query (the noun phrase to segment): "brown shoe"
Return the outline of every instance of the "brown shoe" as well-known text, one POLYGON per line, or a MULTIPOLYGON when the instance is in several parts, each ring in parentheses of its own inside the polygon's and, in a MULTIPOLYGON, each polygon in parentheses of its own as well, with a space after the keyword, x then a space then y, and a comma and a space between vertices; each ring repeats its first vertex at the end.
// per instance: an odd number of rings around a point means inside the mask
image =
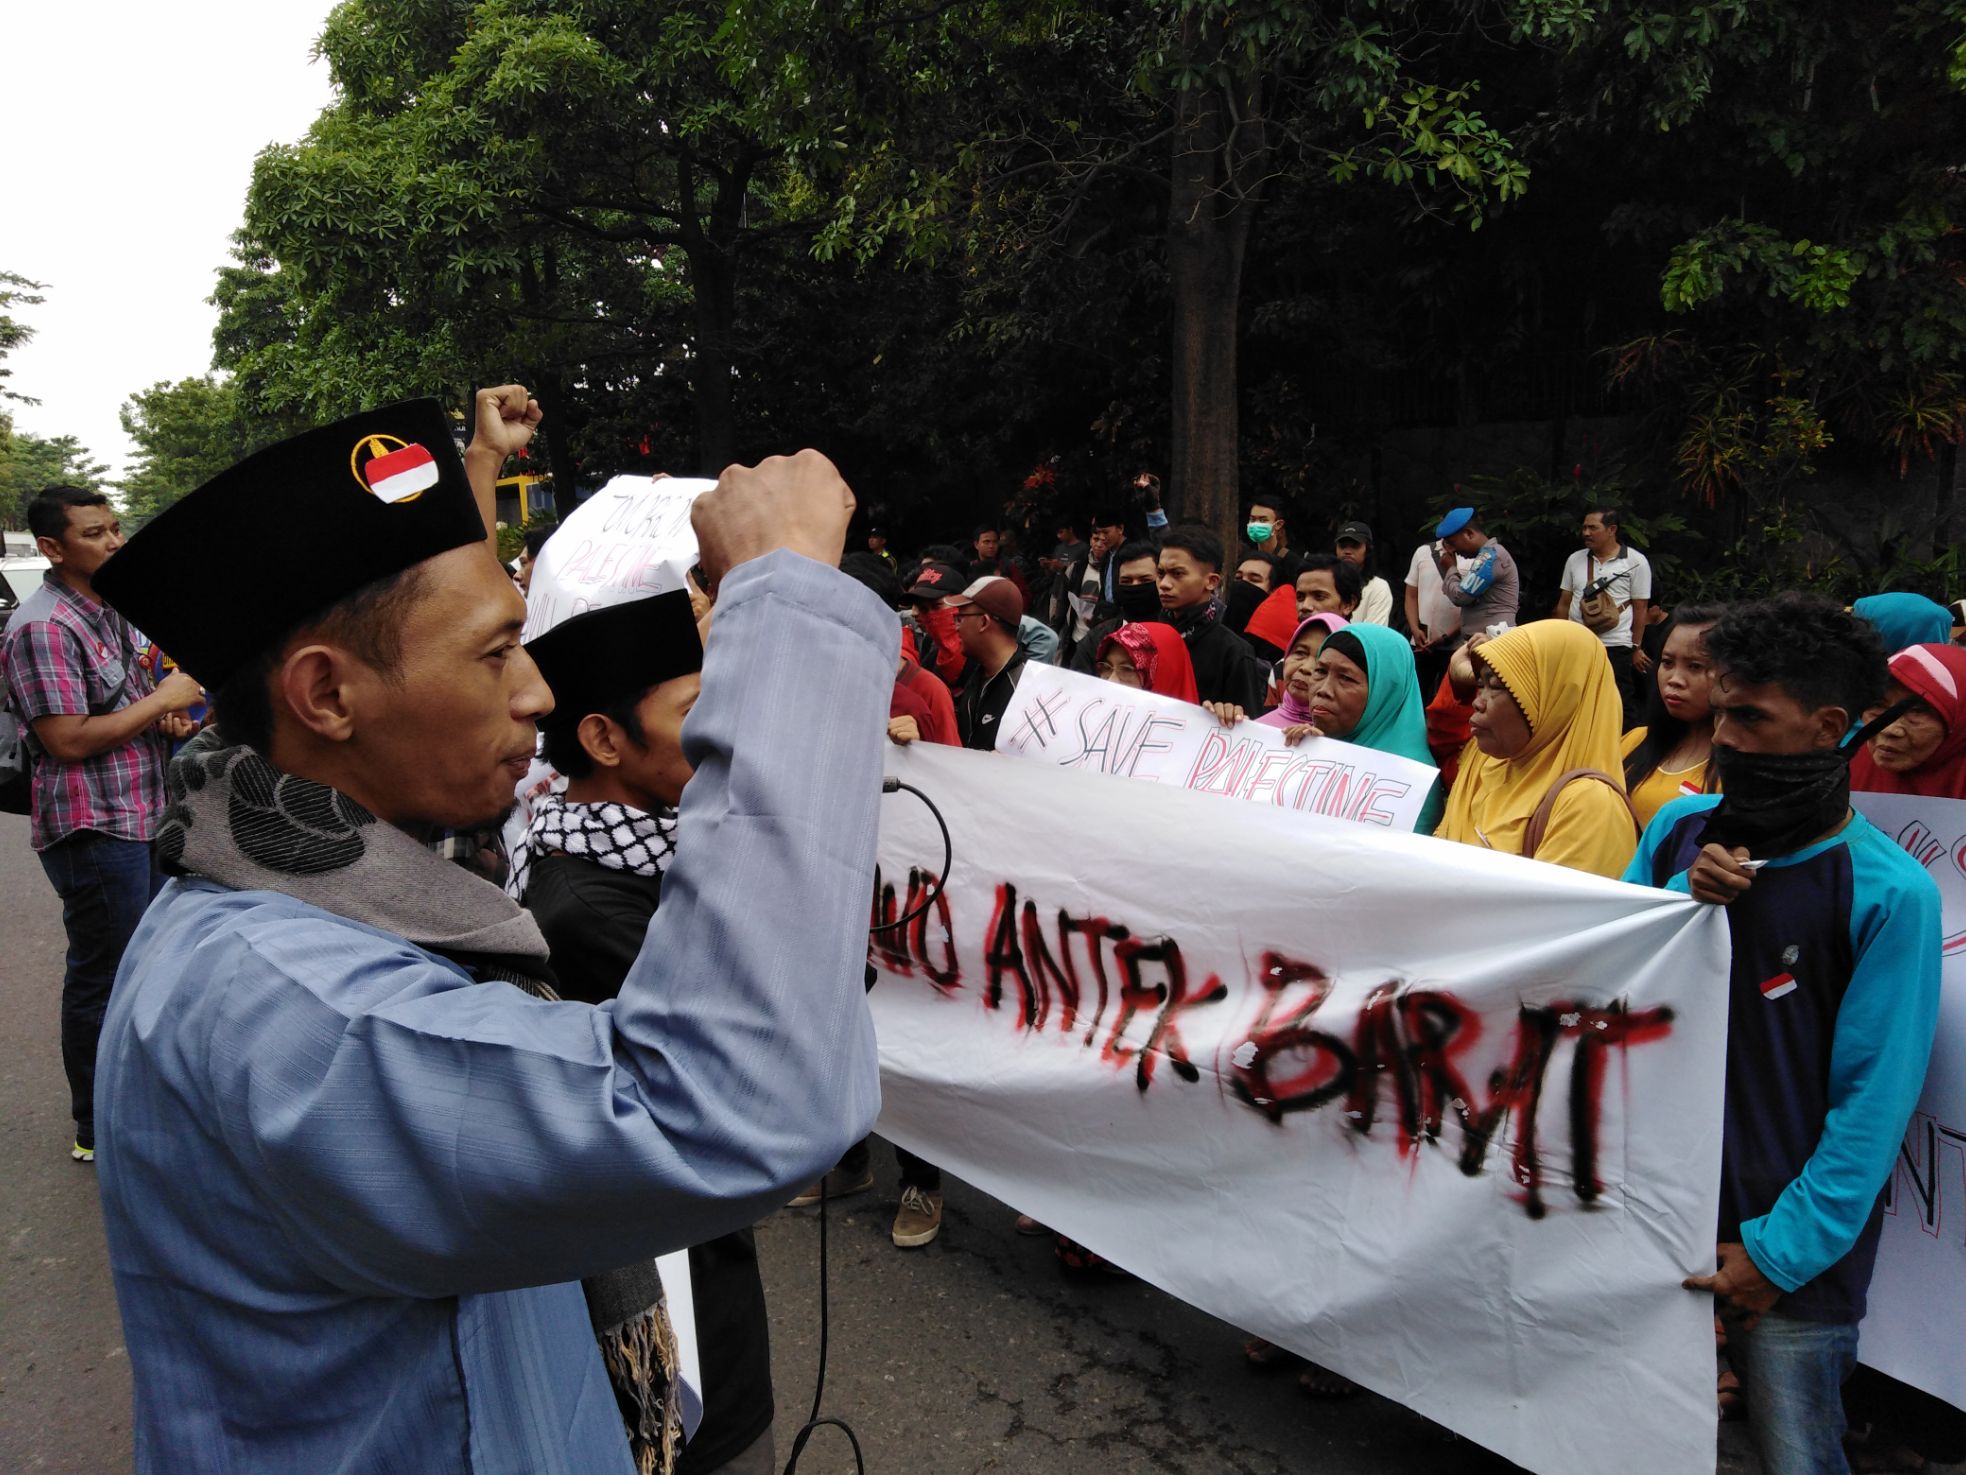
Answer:
POLYGON ((874 1176, 870 1165, 854 1174, 836 1168, 828 1172, 822 1182, 816 1182, 789 1201, 789 1207, 807 1207, 821 1203, 823 1182, 825 1199, 834 1200, 870 1190, 874 1184, 874 1176))
POLYGON ((924 1246, 935 1240, 939 1233, 943 1209, 943 1194, 938 1190, 932 1191, 910 1186, 904 1189, 892 1230, 892 1241, 899 1248, 914 1248, 924 1246))

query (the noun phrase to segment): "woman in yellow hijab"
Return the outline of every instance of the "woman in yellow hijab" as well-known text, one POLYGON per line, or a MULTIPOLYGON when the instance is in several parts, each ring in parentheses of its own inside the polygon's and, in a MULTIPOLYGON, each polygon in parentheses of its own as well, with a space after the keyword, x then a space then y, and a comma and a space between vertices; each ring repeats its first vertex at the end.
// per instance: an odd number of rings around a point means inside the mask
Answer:
POLYGON ((1637 830, 1620 774, 1621 704, 1610 665, 1599 638, 1577 622, 1549 620, 1519 627, 1481 645, 1471 655, 1478 684, 1470 723, 1471 735, 1437 836, 1617 878, 1636 850, 1637 830), (1555 789, 1556 797, 1538 838, 1532 821, 1555 789), (1582 769, 1599 777, 1571 777, 1559 783, 1582 769))

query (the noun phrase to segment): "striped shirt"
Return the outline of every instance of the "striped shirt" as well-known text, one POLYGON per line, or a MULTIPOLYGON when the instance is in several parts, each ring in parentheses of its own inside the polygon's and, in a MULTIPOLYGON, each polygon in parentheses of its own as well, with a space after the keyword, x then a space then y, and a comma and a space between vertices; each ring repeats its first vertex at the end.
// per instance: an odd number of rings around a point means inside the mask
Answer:
POLYGON ((38 852, 81 830, 92 830, 121 839, 146 842, 153 838, 165 800, 163 779, 169 744, 155 729, 147 729, 127 743, 73 763, 52 757, 33 737, 31 724, 43 717, 104 715, 142 700, 155 688, 142 660, 145 640, 114 610, 75 593, 50 570, 42 586, 19 605, 0 645, 0 673, 10 706, 27 725, 34 766, 31 793, 31 844, 38 852))

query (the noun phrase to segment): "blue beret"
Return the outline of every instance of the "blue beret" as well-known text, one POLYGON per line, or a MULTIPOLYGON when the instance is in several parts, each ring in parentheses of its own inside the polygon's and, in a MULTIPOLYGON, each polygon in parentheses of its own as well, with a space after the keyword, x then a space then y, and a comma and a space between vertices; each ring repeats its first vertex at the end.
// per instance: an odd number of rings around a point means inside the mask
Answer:
POLYGON ((1472 522, 1475 514, 1473 508, 1464 506, 1453 509, 1443 517, 1436 530, 1436 536, 1444 538, 1459 532, 1472 522))

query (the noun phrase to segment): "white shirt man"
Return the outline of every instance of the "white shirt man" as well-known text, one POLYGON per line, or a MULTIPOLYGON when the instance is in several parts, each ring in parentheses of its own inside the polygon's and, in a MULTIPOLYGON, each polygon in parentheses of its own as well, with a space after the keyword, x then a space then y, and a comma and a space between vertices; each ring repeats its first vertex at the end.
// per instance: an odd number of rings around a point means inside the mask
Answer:
POLYGON ((1407 618, 1410 634, 1424 645, 1453 644, 1461 629, 1462 611, 1444 593, 1434 543, 1424 543, 1415 550, 1404 581, 1407 592, 1407 618))
POLYGON ((1585 545, 1570 556, 1563 569, 1557 615, 1581 623, 1584 594, 1594 585, 1601 583, 1605 592, 1621 606, 1617 624, 1597 633, 1607 649, 1632 648, 1637 643, 1633 630, 1643 631, 1642 622, 1652 596, 1652 571, 1646 556, 1620 540, 1615 513, 1592 512, 1586 516, 1583 529, 1585 545))
POLYGON ((1645 555, 1622 542, 1616 509, 1596 508, 1586 513, 1581 530, 1584 545, 1565 562, 1555 616, 1583 623, 1583 606, 1587 593, 1599 588, 1619 605, 1617 624, 1596 632, 1607 650, 1620 693, 1625 726, 1629 728, 1642 720, 1651 665, 1641 646, 1652 589, 1651 567, 1645 555))

